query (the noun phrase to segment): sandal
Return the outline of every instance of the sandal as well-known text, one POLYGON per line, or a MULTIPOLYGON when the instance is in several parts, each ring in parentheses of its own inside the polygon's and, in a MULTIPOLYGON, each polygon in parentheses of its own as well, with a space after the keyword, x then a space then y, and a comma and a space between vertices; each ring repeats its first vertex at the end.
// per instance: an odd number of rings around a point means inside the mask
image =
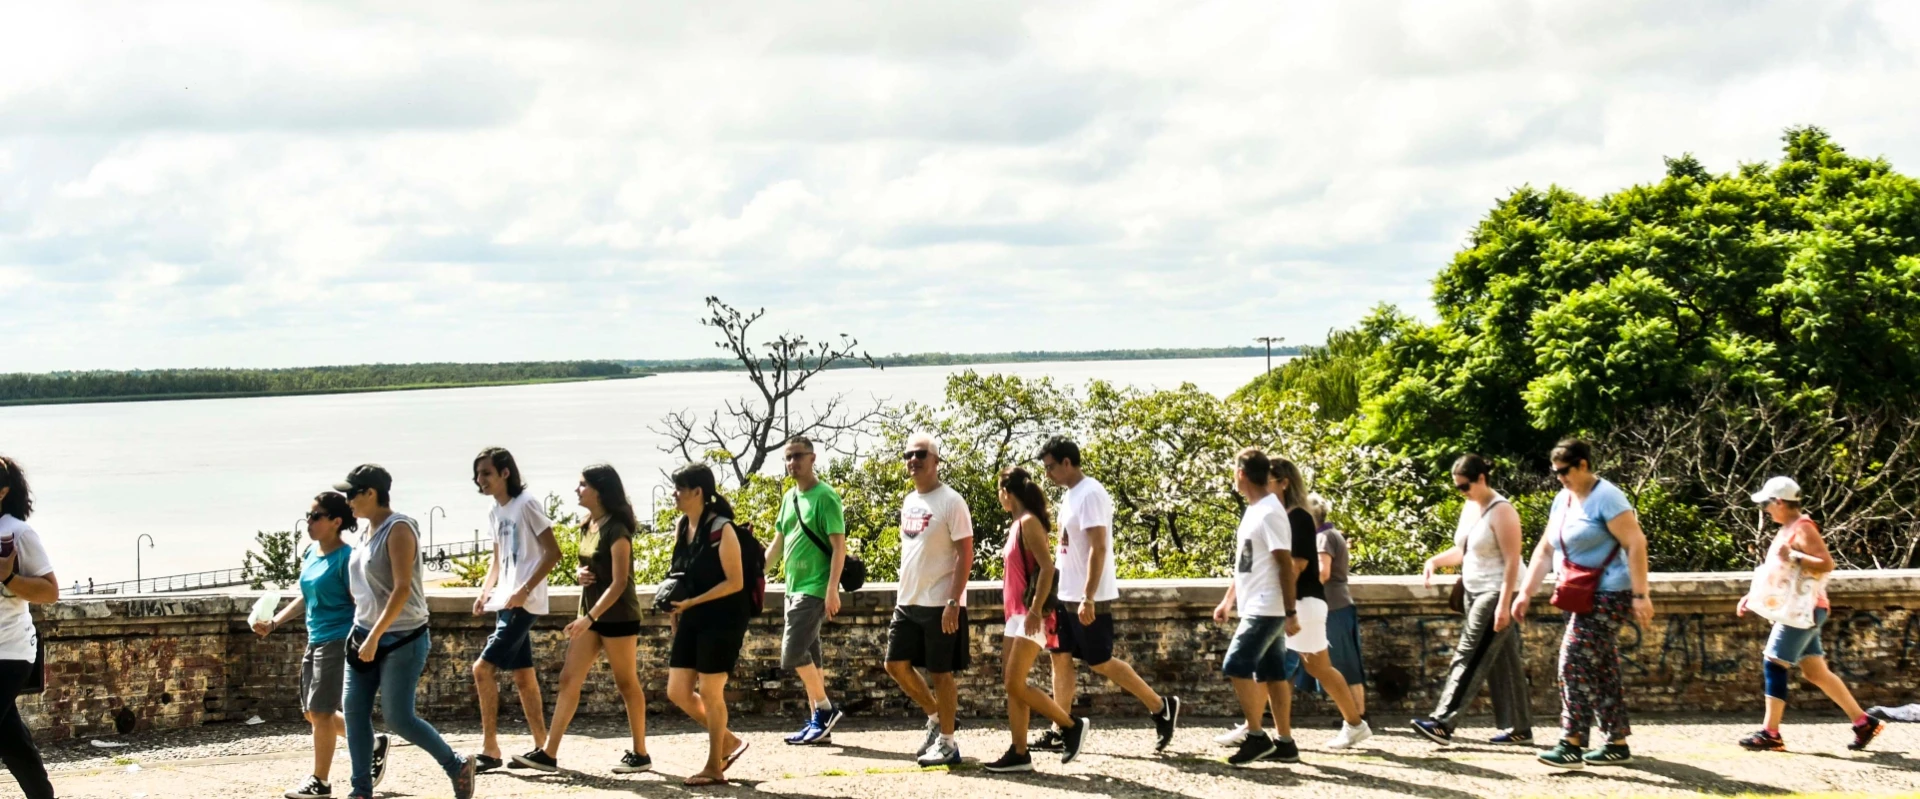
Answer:
POLYGON ((725 757, 724 762, 727 768, 731 768, 738 759, 745 754, 750 745, 743 739, 739 739, 738 745, 725 757))
POLYGON ((713 786, 725 786, 730 784, 728 780, 724 777, 712 777, 700 774, 696 774, 686 777, 683 781, 683 785, 690 787, 713 786))

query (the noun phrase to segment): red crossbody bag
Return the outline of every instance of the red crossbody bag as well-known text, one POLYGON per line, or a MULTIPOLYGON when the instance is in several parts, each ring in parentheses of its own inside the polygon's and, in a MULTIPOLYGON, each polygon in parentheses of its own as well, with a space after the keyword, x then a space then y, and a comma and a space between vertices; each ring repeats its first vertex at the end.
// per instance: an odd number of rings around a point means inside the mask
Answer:
POLYGON ((1569 491, 1567 504, 1556 531, 1556 535, 1560 557, 1563 568, 1550 599, 1550 604, 1565 611, 1578 614, 1592 613, 1594 606, 1594 597, 1599 588, 1602 576, 1621 549, 1618 542, 1605 560, 1597 567, 1588 567, 1577 564, 1568 556, 1564 541, 1564 528, 1572 507, 1573 497, 1569 491))

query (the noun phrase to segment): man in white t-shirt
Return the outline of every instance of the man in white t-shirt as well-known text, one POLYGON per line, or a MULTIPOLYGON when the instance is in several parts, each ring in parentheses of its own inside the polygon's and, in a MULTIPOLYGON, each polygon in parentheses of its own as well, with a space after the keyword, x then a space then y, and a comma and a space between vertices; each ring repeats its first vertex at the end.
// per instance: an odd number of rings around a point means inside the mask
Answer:
POLYGON ((885 669, 928 716, 925 739, 916 759, 921 766, 956 765, 962 761, 954 734, 959 696, 954 674, 970 664, 970 642, 965 604, 967 582, 974 558, 972 522, 967 504, 958 492, 938 480, 939 448, 932 436, 920 433, 911 436, 902 455, 914 486, 903 500, 900 517, 901 554, 896 607, 890 625, 885 669), (915 669, 924 667, 932 678, 932 691, 915 669))
POLYGON ((483 751, 477 758, 476 771, 490 771, 504 765, 497 735, 499 692, 497 676, 501 670, 510 671, 537 750, 544 754, 546 731, 543 701, 533 661, 530 634, 534 622, 548 611, 546 578, 562 556, 541 503, 525 491, 519 468, 508 450, 496 447, 483 450, 473 462, 473 480, 481 492, 494 500, 489 513, 494 545, 489 568, 473 607, 474 616, 491 611, 497 614, 496 626, 472 668, 482 723, 483 751))
MULTIPOLYGON (((1119 596, 1112 545, 1114 505, 1111 497, 1102 484, 1082 471, 1081 453, 1075 441, 1056 436, 1043 445, 1038 455, 1048 479, 1066 489, 1059 510, 1060 538, 1056 560, 1059 570, 1058 594, 1060 602, 1053 615, 1057 634, 1051 650, 1054 698, 1063 708, 1072 708, 1076 690, 1075 657, 1138 699, 1149 713, 1156 729, 1156 751, 1163 751, 1173 737, 1179 717, 1180 698, 1159 696, 1125 661, 1113 657, 1115 635, 1112 604, 1119 596)), ((1057 751, 1065 744, 1058 729, 1049 729, 1029 748, 1057 751)))
POLYGON ((1285 508, 1270 490, 1271 462, 1263 452, 1249 447, 1236 457, 1235 487, 1248 503, 1235 536, 1233 580, 1214 612, 1214 620, 1224 623, 1235 610, 1241 618, 1222 664, 1222 672, 1228 677, 1242 710, 1248 733, 1227 763, 1241 768, 1263 759, 1297 763, 1298 749, 1290 740, 1275 741, 1261 727, 1270 700, 1277 718, 1290 711, 1290 679, 1298 661, 1290 662, 1285 636, 1300 634, 1301 625, 1296 616, 1296 588, 1290 528, 1285 508))

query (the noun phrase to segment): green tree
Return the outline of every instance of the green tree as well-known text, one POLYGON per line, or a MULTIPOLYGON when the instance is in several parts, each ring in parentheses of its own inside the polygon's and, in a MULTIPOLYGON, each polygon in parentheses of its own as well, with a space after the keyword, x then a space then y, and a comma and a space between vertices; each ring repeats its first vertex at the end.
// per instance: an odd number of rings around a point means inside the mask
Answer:
POLYGON ((284 588, 297 584, 300 576, 303 547, 302 537, 297 531, 256 531, 256 548, 245 553, 243 561, 243 577, 256 590, 262 589, 269 583, 284 588))

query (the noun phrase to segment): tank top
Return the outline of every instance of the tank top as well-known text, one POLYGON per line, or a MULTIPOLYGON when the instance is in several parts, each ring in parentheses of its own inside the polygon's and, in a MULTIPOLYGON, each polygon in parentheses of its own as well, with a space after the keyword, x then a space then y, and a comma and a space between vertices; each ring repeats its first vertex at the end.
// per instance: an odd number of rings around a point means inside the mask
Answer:
MULTIPOLYGON (((1779 556, 1778 549, 1791 546, 1792 537, 1802 524, 1810 526, 1814 535, 1819 535, 1818 525, 1809 518, 1803 515, 1793 523, 1782 527, 1769 549, 1768 555, 1769 559, 1777 559, 1779 556)), ((1814 579, 1816 595, 1816 608, 1831 609, 1828 597, 1826 575, 1814 579)))
POLYGON ((1018 616, 1024 616, 1029 610, 1029 593, 1035 570, 1033 561, 1028 557, 1023 544, 1019 521, 1015 519, 1009 530, 1003 565, 1003 599, 1005 614, 1009 619, 1018 616))
POLYGON ((1456 533, 1456 544, 1462 547, 1462 582, 1466 591, 1476 594, 1499 591, 1505 581, 1505 561, 1498 539, 1490 523, 1493 510, 1508 500, 1496 492, 1493 499, 1487 504, 1480 517, 1470 524, 1463 520, 1456 533))
MULTIPOLYGON (((418 534, 418 523, 403 514, 394 513, 369 535, 362 546, 353 547, 349 567, 350 588, 355 604, 354 625, 371 631, 379 620, 395 588, 391 561, 388 551, 389 534, 394 525, 405 522, 418 534)), ((389 628, 389 632, 407 631, 425 625, 429 618, 423 585, 424 553, 416 542, 410 593, 401 611, 389 628)))

